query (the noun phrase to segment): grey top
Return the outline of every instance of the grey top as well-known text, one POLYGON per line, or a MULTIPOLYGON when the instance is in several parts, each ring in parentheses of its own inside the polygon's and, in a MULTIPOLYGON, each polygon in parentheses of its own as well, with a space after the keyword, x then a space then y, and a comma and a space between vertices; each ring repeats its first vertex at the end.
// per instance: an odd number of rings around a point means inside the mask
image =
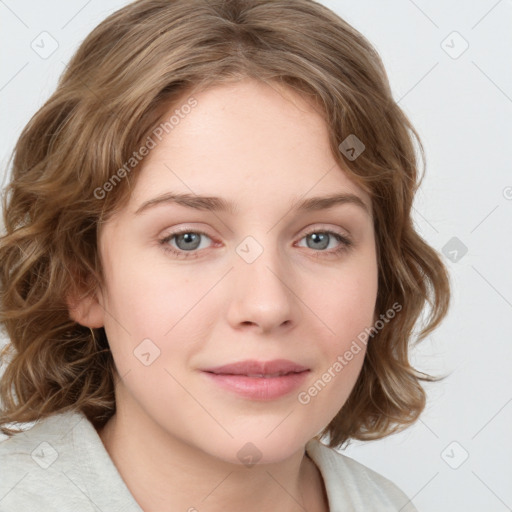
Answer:
MULTIPOLYGON (((0 512, 44 511, 49 512, 142 512, 111 459, 94 427, 82 412, 66 412, 56 414, 37 422, 26 431, 0 441, 0 512)), ((313 439, 307 443, 306 450, 321 472, 327 493, 330 512, 369 511, 388 512, 417 512, 411 501, 395 484, 369 468, 313 439)))

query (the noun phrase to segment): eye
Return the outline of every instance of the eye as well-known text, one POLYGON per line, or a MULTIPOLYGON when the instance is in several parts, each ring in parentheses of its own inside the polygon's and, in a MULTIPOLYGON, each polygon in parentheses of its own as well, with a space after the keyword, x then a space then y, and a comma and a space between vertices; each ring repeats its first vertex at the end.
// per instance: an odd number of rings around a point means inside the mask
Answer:
MULTIPOLYGON (((159 241, 164 251, 170 253, 179 258, 194 258, 200 256, 200 250, 207 248, 202 243, 202 239, 213 240, 205 233, 200 231, 182 230, 168 235, 159 241), (170 242, 174 242, 174 247, 170 242)), ((303 236, 300 240, 307 240, 306 245, 308 248, 313 249, 316 257, 323 257, 335 256, 349 249, 352 245, 352 241, 346 236, 333 231, 314 230, 303 236), (335 247, 328 248, 334 243, 335 247)))
MULTIPOLYGON (((307 247, 315 250, 315 252, 325 253, 327 255, 336 255, 348 249, 352 246, 352 241, 344 235, 333 231, 328 231, 314 230, 306 234, 301 240, 306 240, 306 245, 307 247), (327 251, 332 242, 338 245, 327 251)), ((318 254, 317 256, 322 256, 322 254, 318 254)))
POLYGON ((185 231, 176 232, 169 235, 159 241, 165 251, 182 258, 197 257, 198 253, 193 251, 206 248, 201 244, 201 238, 204 237, 211 240, 211 238, 205 233, 197 231, 183 230, 185 231), (175 248, 168 243, 174 240, 177 248, 175 248))

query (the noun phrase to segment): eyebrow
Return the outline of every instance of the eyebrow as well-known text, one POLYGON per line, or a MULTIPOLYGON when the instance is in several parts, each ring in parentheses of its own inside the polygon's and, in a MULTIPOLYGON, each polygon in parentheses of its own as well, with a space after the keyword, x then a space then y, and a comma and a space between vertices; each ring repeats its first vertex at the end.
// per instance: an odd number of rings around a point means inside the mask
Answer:
MULTIPOLYGON (((202 196, 191 194, 180 194, 169 192, 144 202, 134 213, 138 215, 149 209, 160 205, 169 204, 176 204, 198 210, 227 212, 234 215, 238 212, 235 204, 220 197, 208 196, 202 196)), ((303 200, 296 200, 292 202, 290 209, 300 212, 305 212, 318 211, 331 208, 337 205, 350 204, 356 205, 363 209, 366 213, 370 213, 368 207, 360 197, 352 193, 340 193, 331 195, 319 197, 314 197, 303 200)))

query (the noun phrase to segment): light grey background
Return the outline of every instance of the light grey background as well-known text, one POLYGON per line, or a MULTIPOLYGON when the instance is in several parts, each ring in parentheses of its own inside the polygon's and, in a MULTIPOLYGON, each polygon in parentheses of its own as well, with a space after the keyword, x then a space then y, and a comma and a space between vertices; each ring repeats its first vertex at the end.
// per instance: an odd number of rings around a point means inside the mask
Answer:
MULTIPOLYGON (((420 421, 404 432, 381 441, 351 444, 346 453, 396 482, 423 512, 496 511, 512 510, 512 389, 510 373, 512 342, 510 323, 512 316, 512 169, 512 0, 462 2, 395 0, 383 2, 376 0, 322 0, 367 37, 379 50, 388 72, 394 96, 420 133, 427 153, 427 173, 414 205, 416 227, 425 239, 444 255, 453 283, 453 300, 450 314, 441 327, 414 351, 414 361, 420 369, 435 374, 450 373, 446 381, 428 386, 429 403, 420 421)), ((109 14, 128 2, 118 0, 28 1, 0 0, 0 163, 2 171, 22 127, 49 96, 72 53, 88 33, 109 14), (54 38, 59 47, 49 56, 37 54, 51 51, 54 38)), ((4 171, 0 178, 4 185, 8 177, 4 171)))

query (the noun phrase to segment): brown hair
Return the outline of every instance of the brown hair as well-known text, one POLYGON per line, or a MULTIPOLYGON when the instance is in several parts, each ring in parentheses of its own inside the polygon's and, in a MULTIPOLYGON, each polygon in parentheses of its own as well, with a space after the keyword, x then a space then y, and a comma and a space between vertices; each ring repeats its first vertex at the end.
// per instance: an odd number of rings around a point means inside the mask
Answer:
POLYGON ((449 278, 439 255, 415 231, 411 217, 412 200, 420 182, 415 142, 424 162, 424 151, 415 129, 393 99, 383 65, 374 47, 357 31, 325 6, 309 0, 138 0, 112 14, 89 34, 69 63, 55 92, 26 125, 12 153, 12 177, 3 197, 5 233, 0 240, 0 277, 1 293, 0 320, 10 340, 1 357, 6 368, 0 382, 0 428, 7 435, 17 432, 6 423, 31 422, 64 410, 82 410, 97 429, 115 413, 115 368, 103 327, 92 331, 71 320, 66 298, 72 291, 87 297, 105 280, 97 251, 97 235, 102 223, 126 204, 138 173, 126 172, 100 200, 98 194, 148 137, 168 107, 181 98, 214 85, 247 77, 291 89, 319 104, 328 126, 332 154, 350 177, 371 194, 379 269, 376 314, 387 311, 397 302, 403 309, 370 340, 361 372, 347 402, 325 429, 331 447, 340 446, 351 438, 364 440, 380 438, 414 423, 425 406, 425 393, 420 382, 436 379, 414 369, 409 362, 409 346, 419 317, 428 303, 430 314, 416 337, 418 342, 439 325, 449 309, 449 278), (338 145, 352 133, 366 145, 363 153, 355 159, 345 158, 338 145))

